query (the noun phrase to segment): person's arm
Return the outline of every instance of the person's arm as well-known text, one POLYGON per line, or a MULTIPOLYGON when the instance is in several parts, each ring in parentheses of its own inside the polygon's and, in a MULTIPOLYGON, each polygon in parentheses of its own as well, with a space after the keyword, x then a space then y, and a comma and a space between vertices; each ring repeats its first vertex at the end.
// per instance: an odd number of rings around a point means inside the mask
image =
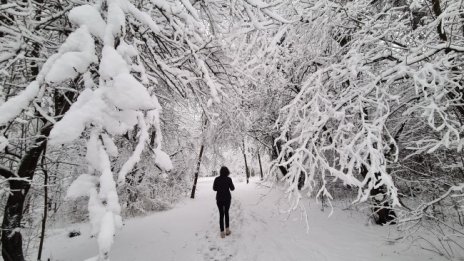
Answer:
POLYGON ((231 178, 229 177, 230 182, 229 187, 231 191, 234 191, 235 188, 231 178))
POLYGON ((214 181, 213 186, 213 190, 216 191, 217 191, 217 177, 214 181))

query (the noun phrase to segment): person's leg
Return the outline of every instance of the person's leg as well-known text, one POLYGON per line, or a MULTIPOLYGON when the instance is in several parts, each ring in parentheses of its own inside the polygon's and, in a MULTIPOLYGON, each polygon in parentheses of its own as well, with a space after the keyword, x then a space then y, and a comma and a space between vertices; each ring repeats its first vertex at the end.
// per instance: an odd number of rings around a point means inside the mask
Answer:
POLYGON ((229 210, 231 203, 230 199, 229 201, 225 202, 224 208, 225 220, 225 225, 228 230, 229 226, 229 210))
POLYGON ((219 219, 220 229, 222 233, 224 230, 224 206, 223 202, 217 201, 217 205, 219 210, 219 219))

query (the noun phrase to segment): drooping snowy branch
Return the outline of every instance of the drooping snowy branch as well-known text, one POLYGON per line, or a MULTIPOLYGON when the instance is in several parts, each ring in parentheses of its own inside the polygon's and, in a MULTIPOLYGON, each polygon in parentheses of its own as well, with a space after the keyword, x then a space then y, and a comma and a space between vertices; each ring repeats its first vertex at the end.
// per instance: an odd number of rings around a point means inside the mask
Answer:
MULTIPOLYGON (((114 157, 118 155, 118 150, 112 139, 131 130, 137 125, 140 129, 139 142, 132 155, 122 167, 119 173, 119 181, 125 182, 125 176, 137 163, 148 139, 148 129, 152 126, 145 123, 144 112, 154 110, 161 110, 154 94, 149 93, 147 88, 135 78, 131 72, 132 64, 132 57, 137 56, 137 51, 121 39, 126 34, 126 14, 128 10, 128 4, 116 1, 108 1, 108 8, 106 12, 106 22, 102 20, 99 10, 89 5, 77 7, 70 12, 70 20, 80 27, 77 31, 85 29, 90 22, 96 23, 91 33, 101 41, 103 46, 100 59, 99 70, 100 76, 99 85, 94 87, 93 83, 85 84, 89 87, 83 91, 67 113, 54 127, 50 135, 50 145, 72 142, 81 136, 85 130, 90 131, 91 135, 87 145, 87 159, 89 163, 89 175, 83 175, 73 183, 68 194, 72 196, 81 195, 79 187, 89 196, 89 210, 93 232, 97 235, 99 250, 98 260, 109 260, 109 254, 115 232, 122 224, 120 213, 121 212, 110 160, 110 155, 114 157), (99 176, 97 183, 93 177, 99 176)), ((87 68, 79 67, 73 73, 85 73, 87 68)), ((60 79, 50 79, 51 82, 65 79, 68 74, 62 73, 60 79)), ((88 49, 96 50, 94 46, 87 45, 88 49)), ((70 43, 74 39, 67 38, 70 43)), ((72 67, 79 66, 72 63, 72 67)), ((53 66, 51 72, 55 72, 53 66)))
POLYGON ((36 97, 39 92, 40 87, 37 81, 32 81, 29 85, 25 90, 16 96, 10 99, 6 102, 0 105, 0 125, 3 125, 12 120, 19 115, 22 111, 28 107, 32 100, 36 97))

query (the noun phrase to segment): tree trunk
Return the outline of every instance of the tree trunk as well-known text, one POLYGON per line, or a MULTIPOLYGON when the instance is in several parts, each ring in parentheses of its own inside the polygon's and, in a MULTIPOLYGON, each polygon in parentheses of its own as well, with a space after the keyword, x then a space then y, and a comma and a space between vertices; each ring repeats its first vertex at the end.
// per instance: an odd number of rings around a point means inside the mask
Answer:
MULTIPOLYGON (((25 261, 22 247, 21 222, 23 214, 23 209, 27 194, 30 188, 32 179, 38 164, 39 159, 46 146, 47 139, 54 124, 48 122, 40 116, 39 117, 44 124, 33 143, 22 159, 17 170, 17 175, 9 179, 10 193, 5 208, 3 217, 1 241, 2 243, 2 254, 4 261, 25 261)), ((55 116, 60 116, 65 114, 69 109, 71 105, 66 101, 73 99, 75 95, 72 91, 62 94, 55 90, 54 100, 55 104, 55 116)))
MULTIPOLYGON (((391 207, 390 201, 385 197, 386 189, 384 185, 380 187, 372 190, 371 189, 370 194, 373 199, 374 204, 373 211, 374 215, 374 220, 376 224, 381 225, 390 224, 396 217, 396 213, 391 207), (382 197, 382 199, 378 198, 382 197)), ((361 174, 364 178, 366 176, 368 171, 366 167, 363 164, 361 167, 361 174)), ((378 179, 375 183, 381 182, 378 179)))
POLYGON ((247 161, 245 148, 245 144, 243 140, 243 153, 245 165, 245 169, 246 175, 247 185, 249 182, 249 175, 250 177, 247 161))
POLYGON ((259 151, 258 149, 258 158, 260 170, 260 177, 262 181, 263 179, 263 177, 262 164, 259 151))
POLYGON ((298 178, 298 190, 301 190, 303 187, 305 183, 306 178, 304 172, 302 171, 300 171, 300 174, 298 178))
POLYGON ((197 163, 196 169, 194 177, 194 181, 191 194, 191 195, 192 200, 195 196, 196 186, 198 178, 199 172, 202 156, 204 149, 204 145, 202 145, 200 151, 199 157, 197 163))
POLYGON ((42 127, 40 134, 41 134, 35 141, 33 145, 23 158, 19 166, 16 179, 9 179, 10 193, 5 208, 2 225, 2 235, 1 239, 2 245, 2 254, 4 261, 25 261, 22 247, 21 222, 23 214, 23 208, 26 197, 31 185, 32 178, 36 169, 40 156, 46 145, 46 140, 49 135, 52 128, 52 124, 47 124, 42 127))
MULTIPOLYGON (((375 189, 371 189, 370 194, 371 198, 373 199, 374 205, 373 209, 374 217, 376 224, 382 225, 391 223, 396 217, 396 213, 394 211, 391 207, 391 203, 386 197, 386 188, 384 185, 380 187, 375 189)), ((363 163, 361 166, 361 174, 364 179, 368 172, 367 168, 363 163)), ((369 113, 368 109, 364 106, 363 111, 365 120, 369 120, 369 113)), ((380 181, 379 179, 380 173, 375 173, 375 178, 374 182, 376 186, 380 181)), ((398 140, 400 134, 403 128, 400 128, 399 132, 395 135, 395 139, 398 140)), ((369 164, 371 163, 369 155, 367 160, 369 164)), ((390 150, 394 149, 391 146, 390 150)))
MULTIPOLYGON (((432 8, 434 13, 436 17, 440 16, 442 13, 440 2, 440 0, 432 0, 432 8)), ((446 42, 447 41, 447 37, 445 32, 443 30, 442 22, 441 19, 437 25, 437 32, 441 40, 446 42)))
MULTIPOLYGON (((276 143, 272 145, 272 158, 273 160, 277 159, 281 150, 281 143, 282 142, 278 141, 276 143)), ((284 177, 288 172, 287 168, 284 166, 278 166, 278 167, 281 172, 284 177)), ((287 157, 285 157, 283 158, 287 159, 287 157)))
POLYGON ((45 160, 46 148, 44 148, 41 165, 42 165, 42 169, 44 174, 44 204, 43 211, 44 211, 43 215, 40 239, 38 254, 37 261, 41 261, 42 252, 43 248, 43 245, 45 237, 46 224, 48 212, 48 204, 49 206, 48 199, 48 172, 45 166, 45 160))

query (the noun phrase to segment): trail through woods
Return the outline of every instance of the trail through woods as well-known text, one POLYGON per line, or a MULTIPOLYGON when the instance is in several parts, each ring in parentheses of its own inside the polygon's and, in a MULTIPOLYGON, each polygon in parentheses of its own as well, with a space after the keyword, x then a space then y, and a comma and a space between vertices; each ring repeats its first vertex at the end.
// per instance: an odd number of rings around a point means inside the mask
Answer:
MULTIPOLYGON (((359 212, 335 208, 333 215, 328 219, 329 209, 321 211, 319 205, 311 202, 309 212, 309 230, 307 234, 305 223, 300 211, 295 211, 289 215, 280 213, 288 207, 286 200, 281 198, 280 191, 276 190, 271 191, 254 179, 249 185, 234 178, 236 189, 232 194, 233 199, 230 213, 232 235, 223 239, 219 238, 218 218, 211 178, 199 178, 197 196, 194 200, 187 199, 177 205, 171 210, 155 213, 145 217, 126 220, 123 229, 117 233, 111 255, 111 261, 192 260, 310 260, 318 261, 329 260, 442 260, 438 256, 405 242, 394 242, 390 239, 395 238, 395 227, 380 227, 369 223, 366 215, 359 212)), ((96 238, 89 238, 89 229, 87 223, 52 231, 45 243, 45 257, 53 261, 81 261, 93 256, 98 252, 96 238), (82 235, 69 239, 66 234, 73 229, 79 229, 82 235)))

